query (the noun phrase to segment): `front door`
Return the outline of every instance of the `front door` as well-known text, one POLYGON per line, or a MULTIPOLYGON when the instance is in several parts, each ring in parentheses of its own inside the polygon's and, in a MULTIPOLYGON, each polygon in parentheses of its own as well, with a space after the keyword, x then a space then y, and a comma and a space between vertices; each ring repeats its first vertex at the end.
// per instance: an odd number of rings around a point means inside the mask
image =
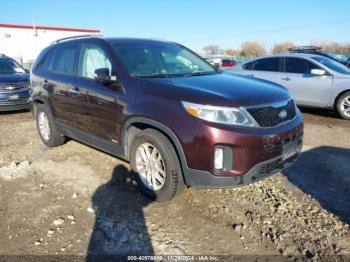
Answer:
POLYGON ((286 57, 284 71, 281 75, 281 84, 287 88, 297 103, 297 104, 304 105, 325 107, 329 104, 331 96, 331 87, 333 79, 333 76, 327 74, 322 76, 310 74, 312 69, 322 69, 317 65, 308 60, 302 58, 290 57, 286 57))
POLYGON ((95 69, 107 68, 111 74, 115 75, 115 69, 113 65, 112 60, 108 55, 103 46, 95 43, 85 43, 81 45, 78 66, 79 83, 77 85, 77 89, 81 90, 82 89, 86 90, 89 105, 85 125, 88 132, 101 138, 116 141, 117 139, 117 134, 116 130, 120 116, 123 110, 123 106, 119 102, 118 97, 124 94, 120 87, 113 85, 104 85, 101 81, 95 80, 95 69))

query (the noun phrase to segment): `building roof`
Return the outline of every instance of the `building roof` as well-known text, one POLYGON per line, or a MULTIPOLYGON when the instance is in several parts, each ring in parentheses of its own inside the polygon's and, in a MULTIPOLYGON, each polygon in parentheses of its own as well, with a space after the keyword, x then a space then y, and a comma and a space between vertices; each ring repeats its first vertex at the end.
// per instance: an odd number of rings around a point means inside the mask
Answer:
POLYGON ((100 33, 100 30, 98 29, 90 29, 72 28, 59 27, 43 26, 25 25, 6 24, 0 24, 0 28, 6 28, 25 29, 31 29, 44 30, 63 31, 77 32, 92 33, 100 33))

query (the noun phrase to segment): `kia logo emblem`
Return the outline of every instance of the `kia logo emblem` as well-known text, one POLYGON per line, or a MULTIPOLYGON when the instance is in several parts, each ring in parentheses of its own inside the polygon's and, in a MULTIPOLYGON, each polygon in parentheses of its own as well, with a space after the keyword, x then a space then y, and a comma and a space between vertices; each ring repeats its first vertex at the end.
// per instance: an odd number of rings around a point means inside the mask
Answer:
POLYGON ((285 110, 281 110, 283 111, 280 111, 278 115, 280 117, 278 118, 285 119, 287 116, 287 111, 285 110))

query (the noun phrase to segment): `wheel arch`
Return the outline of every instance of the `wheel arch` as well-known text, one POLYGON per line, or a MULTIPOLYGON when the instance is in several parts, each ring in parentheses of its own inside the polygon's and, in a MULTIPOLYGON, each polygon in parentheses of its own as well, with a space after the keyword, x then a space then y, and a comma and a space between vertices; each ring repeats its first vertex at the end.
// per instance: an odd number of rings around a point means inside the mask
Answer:
POLYGON ((52 114, 52 110, 49 102, 47 98, 40 96, 35 96, 33 97, 32 98, 31 106, 32 108, 32 113, 35 118, 36 114, 37 106, 39 104, 45 104, 50 110, 52 114))
POLYGON ((124 125, 121 132, 121 140, 124 153, 126 159, 130 161, 130 146, 134 136, 141 131, 147 128, 152 128, 160 132, 166 136, 172 144, 178 156, 182 170, 183 171, 187 168, 187 164, 186 160, 185 155, 180 142, 178 138, 173 131, 161 122, 143 117, 134 117, 127 120, 124 125))
POLYGON ((350 88, 348 89, 342 90, 336 97, 334 101, 334 105, 333 106, 335 110, 337 110, 337 106, 339 98, 345 93, 348 92, 350 92, 350 88))

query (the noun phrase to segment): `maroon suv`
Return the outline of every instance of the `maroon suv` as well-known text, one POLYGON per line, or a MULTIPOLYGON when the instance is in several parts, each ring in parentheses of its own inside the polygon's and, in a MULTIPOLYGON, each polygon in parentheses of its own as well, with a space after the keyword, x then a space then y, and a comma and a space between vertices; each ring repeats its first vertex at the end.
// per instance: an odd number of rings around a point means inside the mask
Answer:
POLYGON ((139 186, 146 195, 159 201, 168 200, 177 195, 187 186, 209 188, 216 188, 242 185, 256 181, 279 171, 292 163, 297 157, 302 146, 303 128, 302 116, 286 89, 270 82, 225 73, 215 68, 192 51, 176 43, 152 40, 90 37, 86 36, 60 40, 43 50, 36 61, 31 72, 32 107, 37 123, 38 132, 44 144, 50 147, 62 145, 68 136, 130 162, 132 170, 137 173, 139 186))

